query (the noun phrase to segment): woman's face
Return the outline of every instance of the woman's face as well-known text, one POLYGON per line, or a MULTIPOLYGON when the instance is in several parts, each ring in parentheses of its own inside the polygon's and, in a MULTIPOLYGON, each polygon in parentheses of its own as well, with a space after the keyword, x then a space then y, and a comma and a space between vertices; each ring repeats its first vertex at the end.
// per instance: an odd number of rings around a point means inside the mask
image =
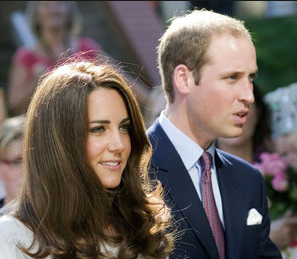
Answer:
POLYGON ((3 150, 0 161, 0 180, 2 180, 5 186, 7 192, 13 192, 19 188, 21 182, 22 174, 22 142, 19 138, 19 140, 14 140, 7 145, 3 150))
POLYGON ((38 23, 43 29, 64 28, 68 22, 69 18, 69 3, 66 2, 68 1, 38 1, 37 12, 37 17, 38 23))
POLYGON ((87 154, 90 164, 94 169, 102 184, 106 188, 115 188, 120 184, 123 172, 126 166, 131 150, 131 143, 129 133, 130 121, 125 103, 120 95, 117 91, 112 89, 99 88, 90 93, 88 100, 88 109, 89 129, 87 143, 87 154))

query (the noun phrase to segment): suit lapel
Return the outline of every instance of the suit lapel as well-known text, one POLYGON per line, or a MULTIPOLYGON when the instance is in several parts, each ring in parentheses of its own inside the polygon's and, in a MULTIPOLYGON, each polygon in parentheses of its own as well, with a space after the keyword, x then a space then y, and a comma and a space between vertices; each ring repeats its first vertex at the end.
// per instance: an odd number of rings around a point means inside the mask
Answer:
MULTIPOLYGON (((239 252, 243 243, 243 239, 244 227, 241 219, 246 217, 246 215, 241 215, 245 213, 245 204, 243 201, 242 192, 238 188, 236 183, 236 179, 238 179, 240 172, 236 171, 232 165, 232 163, 222 156, 218 155, 216 158, 216 167, 218 174, 218 179, 220 187, 223 209, 226 237, 226 244, 227 254, 232 256, 232 258, 240 258, 239 252)), ((232 259, 230 256, 228 258, 232 259)))
POLYGON ((183 218, 185 218, 191 229, 193 229, 197 237, 209 253, 212 258, 217 258, 218 254, 217 253, 214 239, 202 204, 186 168, 185 168, 181 159, 174 147, 161 127, 158 124, 156 130, 150 137, 150 139, 154 148, 153 153, 153 160, 152 165, 158 173, 158 178, 162 181, 167 193, 174 202, 174 204, 181 213, 183 218), (156 149, 156 145, 158 145, 158 149, 156 149))

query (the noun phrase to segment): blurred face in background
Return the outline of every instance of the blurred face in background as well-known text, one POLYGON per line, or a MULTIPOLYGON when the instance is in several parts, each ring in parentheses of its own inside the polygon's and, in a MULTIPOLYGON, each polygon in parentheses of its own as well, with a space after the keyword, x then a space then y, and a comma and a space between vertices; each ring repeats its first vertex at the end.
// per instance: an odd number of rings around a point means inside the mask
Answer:
POLYGON ((22 142, 20 139, 16 139, 11 142, 4 148, 0 158, 0 180, 3 181, 5 187, 5 191, 11 193, 15 193, 19 188, 21 183, 22 175, 22 142))
POLYGON ((286 135, 280 136, 279 137, 275 139, 274 144, 275 151, 282 156, 285 160, 287 164, 291 166, 297 170, 297 133, 291 133, 286 135))
POLYGON ((38 2, 37 11, 37 17, 38 23, 43 29, 48 28, 61 28, 65 27, 69 20, 69 8, 70 10, 69 3, 66 2, 68 1, 40 1, 38 2))

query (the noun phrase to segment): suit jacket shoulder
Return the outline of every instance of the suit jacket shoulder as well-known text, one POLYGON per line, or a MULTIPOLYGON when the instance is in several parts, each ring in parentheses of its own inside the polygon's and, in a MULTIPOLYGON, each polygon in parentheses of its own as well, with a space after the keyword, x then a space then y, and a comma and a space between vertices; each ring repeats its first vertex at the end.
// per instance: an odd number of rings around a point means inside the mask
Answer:
MULTIPOLYGON (((228 259, 234 259, 243 258, 248 259, 261 258, 280 259, 281 256, 279 251, 269 238, 270 222, 268 215, 268 210, 265 181, 260 172, 253 166, 244 160, 218 149, 215 151, 215 162, 219 186, 221 195, 226 238, 227 256, 228 259), (263 217, 261 225, 251 226, 247 225, 248 214, 251 209, 257 210, 263 217)), ((165 199, 168 205, 171 206, 174 217, 178 223, 182 234, 181 238, 177 241, 176 248, 171 258, 183 258, 196 259, 198 254, 200 259, 218 258, 217 250, 215 246, 215 242, 202 204, 191 178, 178 153, 166 134, 157 120, 148 128, 147 133, 152 145, 153 149, 150 172, 151 177, 156 178, 161 181, 165 191, 165 199)))

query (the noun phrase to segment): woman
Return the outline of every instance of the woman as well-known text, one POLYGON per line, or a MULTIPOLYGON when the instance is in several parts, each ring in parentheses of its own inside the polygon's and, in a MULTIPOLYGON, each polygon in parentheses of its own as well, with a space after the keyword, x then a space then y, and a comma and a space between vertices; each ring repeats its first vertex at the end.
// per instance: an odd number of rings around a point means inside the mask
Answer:
POLYGON ((35 89, 38 80, 41 74, 54 66, 61 56, 89 50, 86 54, 86 58, 93 58, 101 49, 98 43, 87 37, 79 37, 81 23, 80 16, 75 1, 28 1, 26 9, 26 16, 32 32, 36 38, 36 43, 34 47, 30 48, 22 46, 16 50, 12 58, 11 66, 9 74, 9 80, 7 92, 7 102, 10 115, 17 115, 25 113, 29 104, 30 99, 35 89))
POLYGON ((7 204, 16 196, 21 184, 22 174, 22 141, 25 122, 25 116, 16 116, 5 119, 0 125, 0 179, 4 185, 5 189, 5 197, 0 200, 0 208, 7 204))
POLYGON ((149 181, 147 168, 151 155, 151 147, 146 136, 144 122, 137 102, 129 87, 121 74, 108 65, 99 65, 86 61, 76 61, 72 60, 52 70, 42 77, 28 109, 24 140, 24 181, 20 197, 11 208, 7 208, 6 213, 0 220, 0 259, 19 258, 20 254, 27 258, 143 258, 152 259, 166 258, 173 248, 174 240, 170 210, 164 204, 161 185, 149 181))

